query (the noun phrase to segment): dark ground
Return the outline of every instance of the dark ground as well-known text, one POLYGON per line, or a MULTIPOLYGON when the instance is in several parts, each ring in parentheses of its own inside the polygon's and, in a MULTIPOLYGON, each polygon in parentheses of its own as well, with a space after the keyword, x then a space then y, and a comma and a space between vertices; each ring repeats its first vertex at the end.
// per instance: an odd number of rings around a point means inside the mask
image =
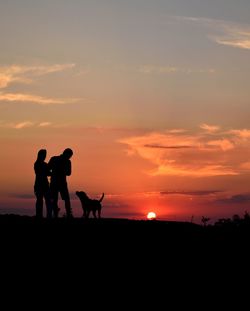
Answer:
POLYGON ((234 291, 240 286, 244 287, 248 282, 248 273, 250 261, 249 251, 250 245, 250 226, 245 224, 237 225, 209 226, 205 227, 191 223, 160 221, 141 221, 122 219, 86 219, 76 218, 69 220, 63 218, 48 220, 44 219, 39 221, 35 218, 15 215, 0 215, 0 262, 1 276, 6 273, 7 277, 1 279, 1 283, 9 293, 15 292, 24 291, 23 299, 28 299, 32 289, 39 298, 49 292, 51 297, 55 300, 59 297, 60 302, 66 301, 71 292, 70 299, 76 300, 82 305, 93 295, 92 305, 97 301, 108 306, 114 304, 114 296, 120 299, 119 308, 127 302, 134 304, 135 299, 141 303, 154 305, 153 299, 165 302, 173 299, 176 305, 183 302, 185 306, 194 304, 194 300, 203 297, 203 305, 211 301, 214 308, 218 296, 223 301, 222 291, 226 292, 225 300, 229 301, 232 297, 228 290, 234 291), (178 300, 174 299, 173 293, 178 293, 178 300), (58 296, 53 295, 56 290, 58 296))
POLYGON ((39 220, 33 217, 13 215, 0 215, 0 234, 2 245, 38 249, 41 247, 48 250, 58 248, 58 250, 70 250, 74 252, 80 252, 85 250, 104 251, 108 250, 113 251, 117 250, 127 252, 133 251, 136 253, 141 252, 158 254, 167 253, 171 256, 171 251, 180 252, 187 254, 194 252, 200 252, 204 254, 209 254, 227 252, 243 252, 249 248, 250 244, 250 224, 234 225, 236 224, 216 226, 203 226, 187 222, 181 222, 149 220, 107 219, 87 219, 79 218, 69 219, 61 218, 48 220, 44 219, 39 220))

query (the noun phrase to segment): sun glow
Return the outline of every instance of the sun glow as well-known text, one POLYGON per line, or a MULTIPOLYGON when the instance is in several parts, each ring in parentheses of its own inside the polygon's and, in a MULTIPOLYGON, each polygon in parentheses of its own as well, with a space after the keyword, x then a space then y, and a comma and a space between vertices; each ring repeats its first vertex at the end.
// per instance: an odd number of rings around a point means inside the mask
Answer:
POLYGON ((149 220, 153 220, 156 219, 156 214, 153 212, 149 212, 147 215, 147 219, 149 220))

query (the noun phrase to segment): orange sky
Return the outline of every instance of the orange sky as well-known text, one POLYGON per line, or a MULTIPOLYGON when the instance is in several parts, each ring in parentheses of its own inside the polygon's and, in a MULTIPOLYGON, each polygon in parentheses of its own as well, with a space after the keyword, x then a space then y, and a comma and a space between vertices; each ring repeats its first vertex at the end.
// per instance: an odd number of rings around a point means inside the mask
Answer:
POLYGON ((33 164, 36 158, 37 151, 42 148, 46 148, 48 152, 47 161, 51 156, 60 154, 67 146, 75 151, 72 160, 73 173, 68 179, 74 214, 80 216, 81 212, 80 204, 74 193, 82 190, 88 193, 90 197, 98 198, 103 191, 106 195, 104 202, 104 216, 109 217, 123 217, 143 219, 149 211, 155 211, 159 219, 190 220, 192 216, 198 221, 203 214, 212 218, 225 217, 236 213, 243 214, 248 208, 248 199, 249 160, 250 150, 249 145, 250 131, 242 130, 223 129, 203 124, 192 130, 171 130, 155 131, 143 129, 107 128, 56 128, 52 129, 47 127, 39 128, 5 129, 8 138, 1 138, 1 142, 5 147, 0 154, 0 161, 4 164, 0 178, 1 188, 1 202, 2 210, 16 211, 20 207, 20 213, 34 214, 34 196, 32 191, 34 179, 33 164))
POLYGON ((0 212, 12 212, 33 215, 35 199, 33 192, 34 175, 33 166, 38 149, 45 148, 48 152, 47 161, 52 156, 60 154, 67 146, 75 150, 72 160, 73 172, 69 181, 73 210, 76 215, 81 215, 80 205, 74 194, 76 190, 83 190, 95 199, 105 192, 104 213, 106 217, 144 218, 148 211, 155 211, 160 219, 179 219, 190 220, 192 216, 198 223, 202 215, 215 219, 219 217, 230 217, 234 214, 244 215, 250 202, 250 127, 249 123, 250 33, 250 4, 243 0, 236 1, 220 0, 216 2, 195 0, 137 0, 117 1, 113 0, 91 1, 46 0, 42 1, 15 0, 0 2, 0 25, 1 47, 0 70, 0 141, 1 145, 0 212))

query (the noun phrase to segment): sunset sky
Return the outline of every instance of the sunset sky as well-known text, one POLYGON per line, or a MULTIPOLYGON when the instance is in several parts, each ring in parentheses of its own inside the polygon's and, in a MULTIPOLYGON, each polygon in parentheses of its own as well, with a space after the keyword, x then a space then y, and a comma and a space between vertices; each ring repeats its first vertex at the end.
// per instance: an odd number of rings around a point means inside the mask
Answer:
POLYGON ((80 202, 74 194, 76 190, 85 191, 92 198, 99 198, 104 191, 103 217, 145 219, 148 212, 154 211, 159 219, 195 221, 199 223, 202 215, 214 220, 250 211, 250 0, 244 0, 30 0, 9 0, 0 2, 0 140, 1 144, 0 161, 0 213, 16 213, 24 215, 35 215, 35 199, 33 191, 34 175, 33 165, 39 149, 47 149, 47 161, 68 147, 73 148, 72 175, 68 180, 74 215, 81 216, 80 202))

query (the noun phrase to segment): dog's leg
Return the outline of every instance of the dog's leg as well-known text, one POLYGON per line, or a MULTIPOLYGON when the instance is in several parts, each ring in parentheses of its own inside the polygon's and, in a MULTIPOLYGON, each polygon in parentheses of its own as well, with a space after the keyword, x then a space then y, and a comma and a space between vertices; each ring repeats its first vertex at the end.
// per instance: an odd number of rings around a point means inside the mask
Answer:
POLYGON ((96 214, 96 210, 94 210, 92 211, 94 218, 97 218, 96 214))
POLYGON ((101 216, 101 209, 99 207, 98 212, 98 217, 100 220, 101 216))

